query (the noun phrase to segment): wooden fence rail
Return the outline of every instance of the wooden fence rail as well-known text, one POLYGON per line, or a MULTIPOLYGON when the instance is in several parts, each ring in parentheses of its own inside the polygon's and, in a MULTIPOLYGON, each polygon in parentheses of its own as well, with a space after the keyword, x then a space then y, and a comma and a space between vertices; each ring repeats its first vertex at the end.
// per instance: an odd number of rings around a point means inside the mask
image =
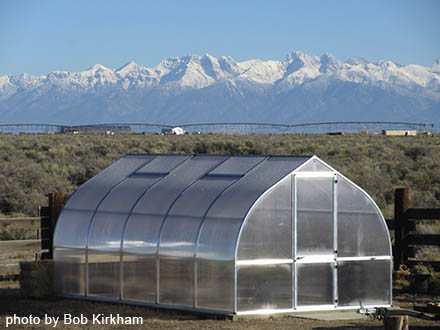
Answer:
POLYGON ((31 239, 27 240, 12 240, 0 241, 0 250, 3 252, 10 253, 14 253, 26 251, 30 251, 39 252, 42 250, 41 247, 41 240, 39 239, 31 239))
POLYGON ((26 218, 0 218, 0 229, 5 230, 27 229, 36 231, 36 239, 16 240, 8 240, 0 241, 0 254, 3 260, 0 263, 0 277, 11 276, 19 274, 19 261, 26 257, 38 259, 41 255, 42 250, 41 247, 41 217, 28 217, 26 218))
POLYGON ((394 226, 395 234, 395 242, 393 254, 394 256, 394 268, 397 270, 401 264, 412 266, 418 263, 429 264, 434 267, 437 271, 440 271, 440 261, 412 260, 408 258, 414 258, 415 247, 422 245, 440 246, 440 233, 436 234, 416 234, 416 221, 429 220, 440 221, 440 209, 426 208, 409 208, 409 188, 401 188, 395 190, 394 226))
POLYGON ((25 217, 23 218, 0 218, 0 229, 26 229, 30 228, 35 229, 40 229, 41 225, 41 217, 25 217))
POLYGON ((19 262, 23 260, 29 260, 29 258, 38 259, 49 259, 53 257, 53 232, 56 222, 64 204, 64 195, 60 193, 48 194, 48 206, 40 207, 40 217, 4 218, 0 218, 0 230, 11 230, 24 229, 36 231, 36 239, 10 240, 6 240, 0 241, 0 277, 7 277, 19 274, 20 270, 19 266, 19 262))

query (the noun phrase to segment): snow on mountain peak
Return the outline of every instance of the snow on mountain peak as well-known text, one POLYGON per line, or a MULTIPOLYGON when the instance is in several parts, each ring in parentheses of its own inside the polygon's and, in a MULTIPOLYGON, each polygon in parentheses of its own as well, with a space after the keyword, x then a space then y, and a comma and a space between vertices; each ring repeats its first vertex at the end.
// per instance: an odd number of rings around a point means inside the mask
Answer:
POLYGON ((321 66, 320 67, 319 71, 325 73, 338 70, 341 66, 342 62, 333 55, 329 53, 326 53, 320 57, 321 66))
POLYGON ((304 66, 308 67, 319 68, 320 64, 320 61, 318 57, 308 55, 300 51, 294 51, 286 56, 287 70, 288 73, 292 73, 299 70, 300 69, 304 66))
POLYGON ((211 55, 212 54, 206 53, 204 54, 202 58, 206 58, 211 60, 212 61, 217 61, 217 58, 216 57, 211 55))
POLYGON ((214 79, 217 79, 223 77, 224 75, 220 67, 220 65, 217 59, 217 58, 214 57, 208 54, 205 54, 200 60, 200 65, 201 65, 203 69, 205 74, 206 74, 214 79))
POLYGON ((402 66, 390 61, 380 61, 376 63, 371 63, 361 58, 352 58, 343 63, 332 54, 326 53, 321 56, 312 56, 300 51, 293 51, 281 61, 255 59, 239 62, 228 56, 215 57, 209 54, 167 58, 154 67, 148 68, 131 61, 116 70, 97 64, 82 72, 53 71, 45 76, 37 77, 26 75, 0 77, 0 94, 7 89, 9 94, 22 88, 35 88, 45 84, 70 87, 89 89, 102 86, 118 86, 124 89, 152 87, 166 85, 170 88, 180 87, 185 88, 203 88, 222 80, 226 80, 232 84, 243 81, 247 84, 272 84, 283 91, 320 78, 325 79, 336 79, 349 82, 368 84, 374 86, 398 86, 403 89, 415 84, 424 87, 434 88, 436 94, 440 83, 440 59, 436 60, 431 68, 415 65, 402 66))
POLYGON ((304 57, 308 56, 308 55, 300 51, 296 50, 286 55, 286 59, 288 62, 292 62, 296 60, 306 58, 304 57))
POLYGON ((145 68, 140 65, 139 65, 132 60, 131 61, 127 63, 121 67, 116 70, 115 69, 115 73, 122 77, 126 77, 128 75, 136 75, 145 68))
POLYGON ((440 58, 438 58, 434 63, 433 67, 432 65, 432 70, 435 72, 440 73, 440 58))
POLYGON ((94 73, 102 71, 114 71, 111 69, 107 68, 104 66, 100 64, 96 64, 86 70, 86 72, 94 73))
POLYGON ((242 114, 241 120, 272 120, 278 116, 284 120, 305 120, 311 116, 332 116, 342 110, 339 118, 347 118, 346 109, 356 108, 357 114, 366 119, 371 111, 373 117, 387 112, 383 105, 393 105, 386 119, 396 119, 396 113, 393 109, 408 108, 406 118, 437 118, 440 101, 440 59, 436 60, 432 67, 417 65, 400 65, 390 61, 369 62, 361 58, 352 58, 343 63, 333 55, 327 53, 320 56, 311 56, 299 51, 294 51, 286 56, 284 60, 267 60, 255 59, 238 62, 231 57, 224 56, 216 57, 209 54, 184 56, 165 59, 153 67, 144 67, 132 61, 115 70, 97 64, 82 72, 55 71, 43 76, 32 76, 27 74, 0 76, 0 121, 28 120, 38 121, 45 117, 45 109, 55 109, 59 120, 69 122, 81 120, 98 121, 114 119, 141 121, 185 120, 204 121, 238 119, 237 114, 242 114), (417 107, 423 110, 414 116, 417 107))
POLYGON ((222 56, 218 58, 218 62, 221 70, 230 74, 238 74, 240 73, 240 69, 238 68, 238 64, 232 57, 228 56, 222 56))
POLYGON ((132 60, 129 61, 129 62, 117 69, 116 68, 116 72, 120 72, 123 71, 127 72, 137 70, 140 66, 132 60))

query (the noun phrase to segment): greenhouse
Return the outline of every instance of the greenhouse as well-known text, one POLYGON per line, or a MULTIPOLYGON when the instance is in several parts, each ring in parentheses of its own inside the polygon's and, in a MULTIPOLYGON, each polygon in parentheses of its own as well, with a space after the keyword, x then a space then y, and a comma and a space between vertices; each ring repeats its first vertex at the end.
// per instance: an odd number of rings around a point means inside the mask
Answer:
POLYGON ((82 185, 68 200, 57 222, 54 237, 55 289, 57 295, 97 300, 116 301, 160 307, 242 315, 317 310, 354 309, 361 307, 391 306, 391 242, 385 221, 378 207, 368 194, 344 176, 315 156, 264 156, 180 155, 164 154, 160 155, 128 155, 119 160, 82 185))

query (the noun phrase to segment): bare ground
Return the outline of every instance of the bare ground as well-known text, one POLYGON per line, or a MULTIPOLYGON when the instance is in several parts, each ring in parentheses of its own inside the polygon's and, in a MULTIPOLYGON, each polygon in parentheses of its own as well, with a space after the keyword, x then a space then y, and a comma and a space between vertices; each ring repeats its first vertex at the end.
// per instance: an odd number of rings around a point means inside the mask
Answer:
MULTIPOLYGON (((368 318, 356 320, 334 321, 322 321, 298 318, 290 316, 281 318, 265 319, 252 319, 233 322, 229 320, 215 319, 210 319, 203 315, 179 312, 118 304, 84 301, 58 298, 38 299, 32 299, 21 297, 18 282, 0 282, 0 329, 6 328, 6 317, 15 314, 19 316, 39 316, 43 321, 38 325, 24 325, 16 324, 8 327, 8 329, 48 329, 52 326, 43 324, 45 315, 63 318, 64 313, 76 316, 84 315, 90 320, 88 325, 77 325, 57 324, 57 329, 128 329, 174 329, 178 330, 193 329, 213 330, 222 329, 258 330, 279 329, 309 329, 320 330, 333 329, 340 330, 344 329, 351 330, 363 329, 374 330, 383 329, 382 322, 368 318), (125 316, 143 316, 143 325, 91 325, 92 315, 99 313, 106 315, 113 314, 119 314, 125 316)), ((410 318, 410 329, 417 330, 428 330, 440 329, 440 322, 434 322, 410 318)), ((412 306, 413 296, 409 294, 396 294, 394 300, 394 305, 407 308, 412 306)), ((440 296, 418 295, 418 302, 423 303, 429 301, 440 301, 440 296)))

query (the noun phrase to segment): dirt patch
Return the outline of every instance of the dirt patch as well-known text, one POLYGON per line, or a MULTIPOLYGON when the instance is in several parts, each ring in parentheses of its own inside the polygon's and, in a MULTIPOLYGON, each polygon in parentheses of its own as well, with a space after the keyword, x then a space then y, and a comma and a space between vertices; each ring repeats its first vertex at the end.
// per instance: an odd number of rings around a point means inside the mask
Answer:
MULTIPOLYGON (((358 320, 334 321, 323 321, 303 319, 292 317, 277 318, 262 320, 245 320, 234 322, 228 320, 208 319, 203 315, 127 305, 56 298, 40 299, 30 299, 20 296, 17 282, 0 282, 0 328, 5 328, 7 316, 11 316, 15 314, 20 317, 40 317, 42 323, 31 325, 16 324, 8 327, 8 329, 49 329, 53 326, 43 324, 45 316, 58 317, 62 320, 65 314, 76 316, 82 315, 88 319, 88 324, 77 325, 58 323, 55 329, 88 329, 92 328, 101 329, 156 329, 160 330, 169 329, 184 330, 188 329, 205 330, 229 329, 252 330, 285 329, 324 330, 329 329, 350 330, 361 329, 376 330, 383 329, 382 322, 366 318, 358 320), (92 324, 93 315, 100 314, 104 316, 119 314, 124 317, 142 317, 143 325, 103 324, 92 324)), ((411 329, 417 330, 440 329, 440 322, 432 322, 410 318, 411 329)), ((412 307, 413 295, 399 293, 395 296, 394 303, 402 307, 412 307)), ((439 296, 419 296, 417 300, 421 303, 427 301, 440 300, 439 296)))

